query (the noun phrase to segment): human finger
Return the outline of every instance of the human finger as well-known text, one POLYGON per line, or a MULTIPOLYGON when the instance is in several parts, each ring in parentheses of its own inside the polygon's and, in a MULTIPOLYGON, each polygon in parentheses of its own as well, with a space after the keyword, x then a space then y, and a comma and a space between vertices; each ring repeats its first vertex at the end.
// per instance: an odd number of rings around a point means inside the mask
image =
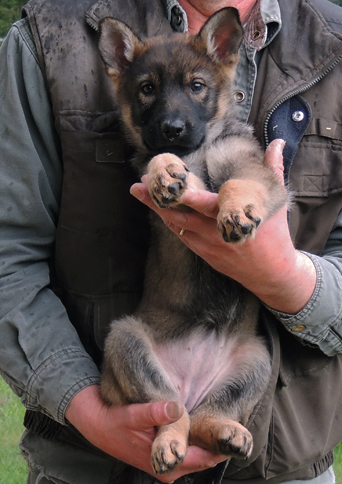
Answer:
POLYGON ((217 194, 204 190, 200 189, 192 190, 191 189, 185 191, 182 197, 182 203, 187 206, 200 213, 210 218, 216 218, 219 210, 217 202, 217 194))
POLYGON ((170 483, 185 475, 191 474, 213 468, 218 464, 226 460, 228 456, 219 455, 215 455, 208 451, 204 449, 200 448, 196 446, 190 446, 184 459, 183 462, 179 463, 175 468, 170 474, 160 475, 158 476, 158 480, 165 483, 170 483))
POLYGON ((155 204, 152 200, 149 194, 147 187, 144 183, 136 183, 131 186, 130 191, 131 195, 132 195, 137 199, 146 205, 150 208, 154 210, 156 209, 156 205, 155 204))
POLYGON ((162 218, 164 222, 170 229, 176 233, 179 233, 182 227, 187 228, 188 222, 188 218, 186 214, 177 210, 170 209, 160 208, 153 202, 150 196, 147 188, 144 183, 137 183, 131 186, 130 192, 133 196, 146 205, 155 212, 162 218))
MULTIPOLYGON (((217 198, 217 194, 205 190, 197 189, 187 189, 184 193, 181 199, 181 203, 208 217, 216 218, 218 211, 217 198)), ((161 212, 152 200, 149 194, 147 186, 147 175, 142 177, 142 183, 137 183, 131 186, 130 192, 132 195, 158 213, 163 214, 161 212)))

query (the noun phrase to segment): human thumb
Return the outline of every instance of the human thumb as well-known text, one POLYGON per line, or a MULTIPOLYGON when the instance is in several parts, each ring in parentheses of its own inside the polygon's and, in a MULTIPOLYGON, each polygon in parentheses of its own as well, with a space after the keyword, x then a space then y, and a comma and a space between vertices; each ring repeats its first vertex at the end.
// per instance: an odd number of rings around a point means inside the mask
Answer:
POLYGON ((265 161, 269 166, 273 168, 277 176, 284 182, 284 175, 283 156, 283 152, 286 142, 281 139, 274 139, 269 145, 266 150, 265 155, 265 161))
POLYGON ((183 415, 184 407, 182 403, 178 401, 174 401, 162 401, 136 405, 136 412, 130 415, 135 421, 134 423, 131 419, 131 425, 142 428, 147 428, 169 424, 175 422, 183 415))

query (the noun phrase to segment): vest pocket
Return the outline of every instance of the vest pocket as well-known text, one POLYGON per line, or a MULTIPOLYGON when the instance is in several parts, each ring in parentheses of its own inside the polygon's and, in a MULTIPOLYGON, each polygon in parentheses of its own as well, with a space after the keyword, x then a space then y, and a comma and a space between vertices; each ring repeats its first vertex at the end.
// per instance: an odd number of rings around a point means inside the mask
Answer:
POLYGON ((320 255, 323 251, 330 233, 342 207, 342 171, 341 167, 342 147, 341 140, 330 140, 325 137, 305 135, 292 165, 290 175, 290 189, 294 196, 294 202, 289 214, 289 222, 291 235, 295 245, 299 249, 320 255))
POLYGON ((279 378, 277 387, 274 396, 268 453, 269 459, 266 469, 266 478, 271 478, 280 474, 298 471, 311 467, 313 472, 314 463, 324 460, 337 443, 342 439, 342 431, 338 421, 342 411, 342 356, 332 357, 325 356, 319 349, 303 345, 292 335, 279 325, 278 329, 281 347, 279 378))
POLYGON ((108 296, 115 292, 134 293, 141 290, 148 240, 147 208, 129 194, 130 186, 139 179, 128 162, 132 152, 117 127, 117 113, 105 113, 96 117, 83 113, 67 112, 62 117, 61 125, 64 129, 61 133, 64 167, 61 207, 56 239, 56 273, 59 284, 68 290, 83 296, 98 297, 108 296), (102 132, 91 131, 95 127, 102 132), (116 130, 110 133, 109 129, 116 130))
POLYGON ((272 354, 272 374, 269 386, 259 406, 253 414, 248 426, 253 435, 255 446, 250 462, 231 460, 225 474, 228 481, 236 482, 235 476, 242 480, 263 478, 278 482, 277 476, 289 476, 288 480, 315 477, 315 466, 322 466, 322 473, 331 464, 330 450, 342 439, 342 431, 338 421, 342 412, 342 356, 331 358, 314 348, 304 346, 281 326, 274 316, 262 309, 261 317, 271 342, 272 354))
POLYGON ((92 355, 96 352, 91 346, 91 340, 95 340, 97 348, 102 349, 104 337, 111 319, 134 310, 142 289, 146 256, 149 238, 147 218, 147 208, 129 194, 130 186, 139 179, 130 166, 129 159, 132 153, 116 125, 117 115, 109 113, 97 116, 76 112, 67 112, 61 118, 61 134, 64 169, 60 217, 57 229, 53 285, 61 294, 72 321, 81 336, 83 342, 92 355))
POLYGON ((290 177, 290 187, 296 197, 328 197, 342 191, 342 172, 341 168, 342 146, 342 139, 331 140, 325 137, 311 136, 306 134, 303 139, 291 168, 290 177))

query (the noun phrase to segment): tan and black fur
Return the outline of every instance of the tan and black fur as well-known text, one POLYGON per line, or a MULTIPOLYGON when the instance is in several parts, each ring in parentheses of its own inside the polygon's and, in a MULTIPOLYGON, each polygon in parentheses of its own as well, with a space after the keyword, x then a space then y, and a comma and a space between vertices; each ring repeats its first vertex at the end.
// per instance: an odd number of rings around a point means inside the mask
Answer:
MULTIPOLYGON (((169 399, 182 400, 186 409, 179 422, 159 428, 152 448, 151 463, 156 474, 168 472, 185 457, 189 442, 229 457, 248 458, 252 451, 252 436, 244 426, 267 386, 270 373, 270 356, 263 339, 257 335, 258 301, 253 295, 236 282, 217 272, 193 253, 152 212, 151 217, 152 240, 147 264, 144 295, 136 313, 113 322, 106 343, 101 391, 106 401, 116 404, 139 403, 169 399)), ((263 154, 249 127, 236 120, 231 92, 242 34, 237 9, 227 8, 213 14, 196 37, 183 34, 140 40, 124 23, 108 18, 101 22, 99 49, 113 82, 127 139, 137 149, 132 163, 139 175, 149 173, 149 193, 159 207, 170 207, 183 210, 182 195, 188 187, 200 187, 219 193, 218 230, 225 241, 242 243, 254 235, 259 225, 286 203, 286 192, 271 169, 264 163, 263 154)))

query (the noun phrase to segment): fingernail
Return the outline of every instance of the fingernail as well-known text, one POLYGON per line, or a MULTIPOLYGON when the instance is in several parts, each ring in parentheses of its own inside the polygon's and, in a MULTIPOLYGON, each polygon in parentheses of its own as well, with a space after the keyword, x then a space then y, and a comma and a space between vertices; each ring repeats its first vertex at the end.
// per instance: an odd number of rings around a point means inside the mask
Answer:
POLYGON ((171 401, 167 403, 166 408, 166 413, 169 418, 179 418, 181 414, 180 409, 179 403, 176 401, 171 401))
POLYGON ((286 142, 285 140, 280 140, 283 142, 279 143, 279 148, 281 151, 282 153, 285 147, 286 143, 286 142))

